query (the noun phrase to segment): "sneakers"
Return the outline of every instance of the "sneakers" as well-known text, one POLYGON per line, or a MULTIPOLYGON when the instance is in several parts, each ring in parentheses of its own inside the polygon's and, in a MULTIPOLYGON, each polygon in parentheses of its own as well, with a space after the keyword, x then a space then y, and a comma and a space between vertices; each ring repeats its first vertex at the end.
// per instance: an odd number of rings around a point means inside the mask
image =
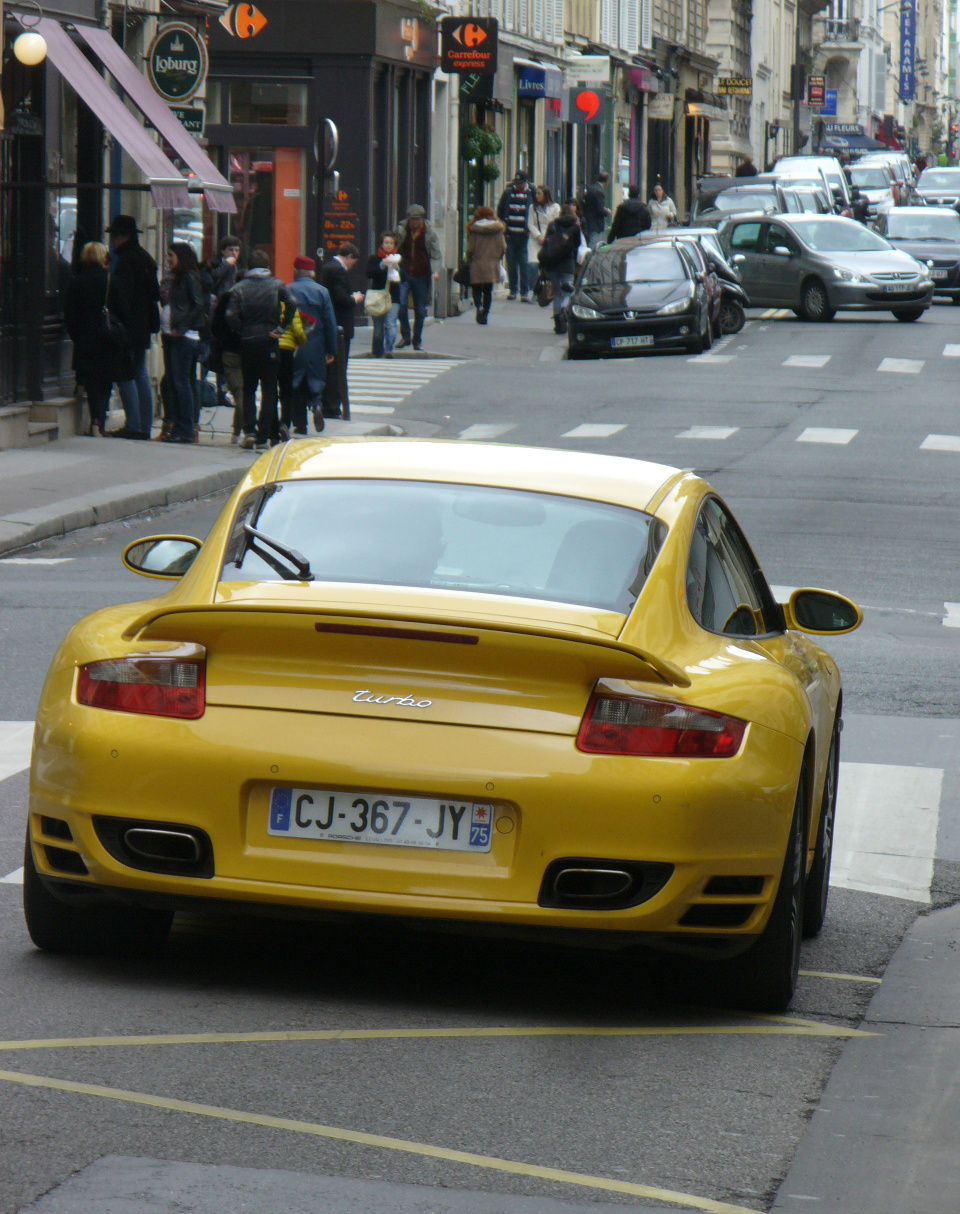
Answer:
POLYGON ((410 344, 409 340, 402 336, 395 342, 394 350, 398 350, 402 349, 406 347, 410 344))
POLYGON ((256 444, 254 436, 250 434, 244 434, 239 440, 239 448, 246 450, 255 450, 256 444))
POLYGON ((525 295, 521 297, 520 301, 525 304, 531 304, 535 302, 532 296, 525 295))
POLYGON ((262 453, 270 450, 270 443, 256 443, 253 449, 254 449, 255 453, 262 453))
POLYGON ((234 432, 231 437, 231 445, 238 445, 240 441, 241 436, 239 432, 234 432))
POLYGON ((508 294, 507 299, 509 301, 517 301, 517 295, 515 292, 508 294))
POLYGON ((414 352, 418 352, 422 351, 422 343, 416 342, 412 346, 414 352))

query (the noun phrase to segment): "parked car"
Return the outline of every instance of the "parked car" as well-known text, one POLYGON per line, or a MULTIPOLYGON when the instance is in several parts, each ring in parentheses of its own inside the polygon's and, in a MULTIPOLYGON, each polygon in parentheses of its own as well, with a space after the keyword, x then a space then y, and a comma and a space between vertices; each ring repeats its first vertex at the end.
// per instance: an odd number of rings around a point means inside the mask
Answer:
POLYGON ((856 167, 872 167, 878 165, 884 165, 890 168, 895 181, 899 184, 901 191, 901 203, 905 205, 912 197, 917 177, 914 166, 906 153, 889 150, 868 152, 856 162, 856 167))
POLYGON ((727 216, 734 213, 765 211, 771 213, 778 213, 786 209, 782 194, 776 181, 760 182, 754 179, 718 178, 700 179, 690 222, 691 226, 704 226, 715 227, 727 216))
POLYGON ((954 208, 925 206, 901 207, 878 217, 874 229, 894 247, 910 255, 927 266, 934 285, 934 295, 950 297, 954 304, 960 304, 960 216, 954 208))
POLYGON ((816 175, 822 173, 827 182, 834 201, 842 209, 852 211, 853 199, 848 184, 838 160, 831 156, 818 156, 810 155, 783 157, 776 162, 775 171, 778 176, 816 175))
POLYGON ((753 305, 788 307, 808 321, 830 321, 838 309, 889 310, 899 321, 916 321, 932 301, 934 284, 928 268, 905 253, 893 248, 884 238, 855 221, 837 216, 755 216, 730 219, 720 231, 721 239, 742 276, 743 285, 753 305))
POLYGON ((801 182, 796 184, 789 179, 783 179, 781 190, 784 202, 784 213, 797 213, 830 214, 834 213, 834 208, 828 194, 817 188, 813 184, 809 185, 801 182))
POLYGON ((926 169, 920 174, 916 184, 916 194, 924 205, 947 206, 955 206, 960 200, 960 168, 954 167, 926 169))
POLYGON ((713 338, 710 313, 711 296, 704 274, 683 241, 647 244, 631 237, 601 248, 583 265, 568 308, 568 344, 571 358, 651 348, 682 348, 698 353, 709 349, 713 338))
POLYGON ((897 203, 901 186, 896 182, 892 168, 888 165, 882 163, 851 166, 844 170, 852 188, 859 190, 860 197, 866 201, 865 216, 868 220, 874 218, 881 209, 888 210, 897 203))
POLYGON ((702 258, 708 286, 713 293, 713 305, 711 309, 711 321, 714 335, 738 332, 745 320, 743 309, 747 304, 747 298, 740 285, 740 274, 727 260, 714 228, 672 228, 667 232, 646 232, 640 238, 645 243, 679 240, 686 242, 696 257, 702 258))

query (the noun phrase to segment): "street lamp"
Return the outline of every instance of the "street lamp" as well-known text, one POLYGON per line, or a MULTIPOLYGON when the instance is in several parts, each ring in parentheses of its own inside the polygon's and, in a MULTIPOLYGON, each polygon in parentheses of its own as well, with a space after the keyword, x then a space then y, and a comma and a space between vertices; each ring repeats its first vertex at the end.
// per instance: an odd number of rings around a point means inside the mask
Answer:
POLYGON ((41 6, 34 0, 18 0, 22 4, 30 4, 37 9, 37 15, 28 17, 25 15, 20 18, 21 24, 27 27, 15 40, 13 46, 13 54, 19 62, 26 66, 36 66, 43 62, 47 53, 47 45, 44 37, 32 28, 39 23, 43 16, 41 6))

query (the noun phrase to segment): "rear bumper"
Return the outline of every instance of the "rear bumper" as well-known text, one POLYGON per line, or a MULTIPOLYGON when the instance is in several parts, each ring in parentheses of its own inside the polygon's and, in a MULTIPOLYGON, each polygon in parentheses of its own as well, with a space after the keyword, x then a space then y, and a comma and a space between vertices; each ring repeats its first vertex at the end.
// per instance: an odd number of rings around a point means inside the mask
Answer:
POLYGON ((802 755, 798 742, 752 724, 737 758, 721 760, 637 759, 582 754, 568 735, 212 707, 196 722, 171 722, 67 705, 57 721, 46 715, 35 746, 29 806, 36 867, 43 878, 115 897, 238 903, 283 912, 370 914, 517 928, 688 935, 714 934, 680 924, 692 907, 743 905, 742 922, 717 934, 756 934, 766 920, 782 864, 802 755), (270 789, 275 786, 341 788, 492 802, 496 810, 493 846, 487 855, 272 837, 266 831, 270 789), (674 869, 666 885, 641 905, 600 911, 539 906, 546 867, 565 856, 669 864, 674 869), (214 861, 213 877, 176 876, 130 868, 105 849, 93 826, 94 815, 196 827, 211 838, 214 861), (714 876, 758 878, 749 897, 706 896, 703 887, 714 876), (65 871, 55 849, 78 853, 88 875, 65 871), (44 833, 43 816, 66 822, 73 841, 44 833))

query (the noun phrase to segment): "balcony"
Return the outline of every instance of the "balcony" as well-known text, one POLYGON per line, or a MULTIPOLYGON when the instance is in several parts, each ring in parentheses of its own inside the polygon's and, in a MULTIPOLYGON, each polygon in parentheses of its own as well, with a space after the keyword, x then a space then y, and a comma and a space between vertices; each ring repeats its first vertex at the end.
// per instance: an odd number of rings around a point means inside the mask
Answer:
POLYGON ((847 46, 860 43, 860 19, 841 19, 825 18, 822 23, 822 37, 824 45, 847 46))

